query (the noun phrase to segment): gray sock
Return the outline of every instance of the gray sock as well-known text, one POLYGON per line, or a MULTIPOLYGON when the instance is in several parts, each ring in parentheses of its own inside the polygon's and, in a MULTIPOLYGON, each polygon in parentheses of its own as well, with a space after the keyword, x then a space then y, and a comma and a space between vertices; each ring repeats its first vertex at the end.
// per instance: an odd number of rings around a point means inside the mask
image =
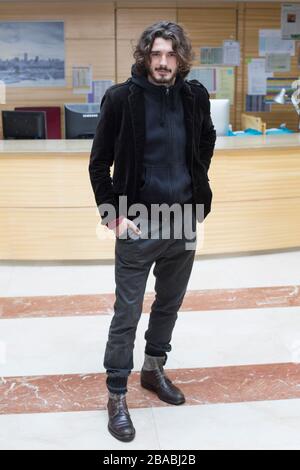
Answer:
POLYGON ((165 364, 166 358, 165 356, 151 356, 145 353, 145 357, 143 366, 143 370, 153 370, 157 369, 161 367, 165 364))
POLYGON ((108 392, 109 398, 113 399, 114 400, 125 397, 126 395, 126 393, 113 393, 109 391, 108 392))

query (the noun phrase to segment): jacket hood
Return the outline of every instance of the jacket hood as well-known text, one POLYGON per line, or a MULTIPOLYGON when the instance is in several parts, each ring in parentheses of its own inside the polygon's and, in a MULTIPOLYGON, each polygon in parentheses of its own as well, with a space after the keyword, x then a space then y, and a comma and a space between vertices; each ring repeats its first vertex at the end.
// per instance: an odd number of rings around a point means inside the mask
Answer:
POLYGON ((184 81, 180 74, 177 74, 176 79, 174 85, 169 86, 163 85, 156 85, 149 81, 146 75, 137 74, 136 68, 136 64, 132 64, 131 70, 132 82, 156 96, 160 99, 160 125, 163 127, 165 123, 166 109, 166 101, 169 96, 172 111, 176 110, 176 102, 179 96, 179 93, 184 83, 184 81))

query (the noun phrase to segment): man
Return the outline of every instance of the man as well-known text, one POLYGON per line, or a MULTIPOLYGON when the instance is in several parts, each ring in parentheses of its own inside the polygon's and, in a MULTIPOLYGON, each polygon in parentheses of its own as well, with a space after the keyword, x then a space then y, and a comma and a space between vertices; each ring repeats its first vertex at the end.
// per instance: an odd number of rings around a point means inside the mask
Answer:
POLYGON ((92 147, 89 168, 91 182, 103 224, 115 232, 115 263, 116 299, 103 363, 107 373, 109 432, 120 441, 131 441, 136 433, 126 404, 127 381, 133 367, 133 352, 137 325, 141 314, 146 284, 151 266, 155 263, 153 272, 156 279, 155 290, 156 296, 151 308, 148 329, 145 334, 145 358, 140 377, 142 386, 155 393, 163 401, 176 405, 184 403, 185 397, 166 375, 163 368, 167 359, 167 352, 171 351, 171 339, 178 312, 184 297, 194 261, 195 249, 187 249, 187 234, 177 238, 177 228, 185 229, 186 221, 185 216, 177 225, 177 217, 164 217, 158 219, 148 212, 140 218, 141 228, 138 227, 137 219, 120 208, 120 200, 125 197, 129 208, 141 204, 149 211, 154 206, 190 208, 190 221, 195 234, 197 221, 202 222, 211 209, 212 194, 207 174, 215 145, 216 135, 210 114, 209 94, 204 86, 198 82, 184 80, 191 68, 192 58, 191 43, 183 29, 176 23, 162 21, 147 28, 140 37, 134 53, 135 62, 130 79, 108 89, 101 103, 101 113, 92 147), (168 225, 170 236, 161 238, 162 231, 168 225), (110 167, 114 164, 113 178, 110 177, 110 167), (141 222, 156 222, 150 226, 141 222))

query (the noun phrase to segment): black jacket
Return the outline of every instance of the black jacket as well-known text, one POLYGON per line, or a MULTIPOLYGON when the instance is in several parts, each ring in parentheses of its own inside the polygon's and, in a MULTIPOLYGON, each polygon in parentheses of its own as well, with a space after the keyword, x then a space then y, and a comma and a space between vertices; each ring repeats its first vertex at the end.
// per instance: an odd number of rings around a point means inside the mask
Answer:
MULTIPOLYGON (((107 224, 113 217, 106 217, 107 213, 100 205, 105 204, 114 204, 117 218, 120 214, 119 209, 119 195, 127 195, 127 207, 140 201, 139 192, 141 185, 145 139, 145 105, 143 93, 143 89, 137 85, 130 78, 125 82, 111 86, 106 92, 101 102, 101 111, 90 155, 89 170, 90 179, 103 224, 107 224), (110 168, 114 163, 114 170, 111 178, 110 168)), ((192 177, 193 201, 198 204, 204 204, 204 219, 211 210, 212 192, 209 184, 208 171, 215 146, 216 134, 211 118, 209 96, 207 89, 199 82, 195 80, 189 81, 185 80, 181 88, 186 134, 186 155, 188 167, 192 177)), ((203 221, 197 217, 198 221, 203 221)))
POLYGON ((132 68, 132 81, 143 89, 145 104, 145 123, 146 129, 143 163, 143 180, 140 189, 140 201, 151 211, 151 204, 160 204, 164 203, 168 205, 189 203, 193 201, 191 175, 188 168, 186 156, 186 134, 181 89, 185 81, 178 73, 175 83, 167 87, 163 85, 159 86, 150 82, 147 77, 137 74, 135 64, 132 68))

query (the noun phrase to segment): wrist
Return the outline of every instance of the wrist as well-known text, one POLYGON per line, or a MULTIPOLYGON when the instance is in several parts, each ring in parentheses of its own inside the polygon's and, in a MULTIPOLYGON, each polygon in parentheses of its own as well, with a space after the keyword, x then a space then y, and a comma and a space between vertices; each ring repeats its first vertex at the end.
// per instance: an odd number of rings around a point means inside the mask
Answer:
POLYGON ((113 229, 117 227, 123 220, 125 218, 122 214, 121 216, 109 222, 108 223, 107 225, 109 229, 113 229))

